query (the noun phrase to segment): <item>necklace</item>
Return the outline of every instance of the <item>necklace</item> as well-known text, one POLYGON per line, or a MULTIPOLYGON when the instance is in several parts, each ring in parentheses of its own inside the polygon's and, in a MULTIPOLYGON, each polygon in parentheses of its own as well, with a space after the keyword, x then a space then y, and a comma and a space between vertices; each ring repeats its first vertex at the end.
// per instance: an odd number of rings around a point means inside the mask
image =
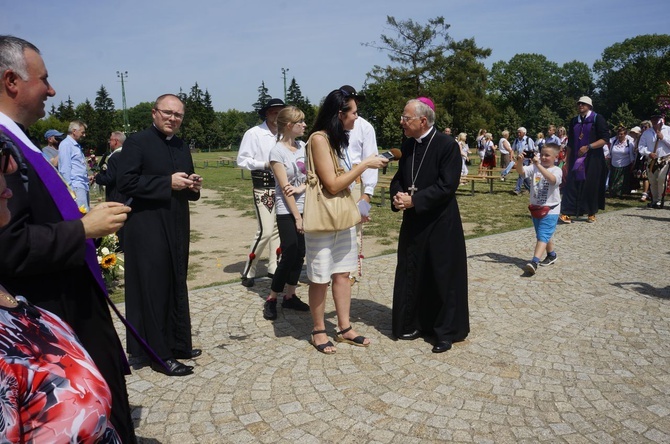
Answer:
POLYGON ((415 186, 415 182, 418 177, 419 172, 425 159, 426 154, 437 131, 434 131, 430 139, 422 156, 422 158, 417 170, 414 174, 414 169, 416 153, 416 148, 417 144, 415 140, 414 149, 412 159, 412 168, 411 173, 412 183, 408 190, 411 196, 419 189, 415 186))

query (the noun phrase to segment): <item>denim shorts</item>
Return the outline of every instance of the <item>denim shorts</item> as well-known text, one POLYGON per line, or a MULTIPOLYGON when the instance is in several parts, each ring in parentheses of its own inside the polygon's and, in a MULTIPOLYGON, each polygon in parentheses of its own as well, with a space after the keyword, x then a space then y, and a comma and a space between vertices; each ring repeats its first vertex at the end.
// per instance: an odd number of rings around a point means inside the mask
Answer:
POLYGON ((537 240, 541 242, 548 243, 555 231, 557 225, 559 214, 547 214, 546 216, 540 219, 532 218, 537 240))

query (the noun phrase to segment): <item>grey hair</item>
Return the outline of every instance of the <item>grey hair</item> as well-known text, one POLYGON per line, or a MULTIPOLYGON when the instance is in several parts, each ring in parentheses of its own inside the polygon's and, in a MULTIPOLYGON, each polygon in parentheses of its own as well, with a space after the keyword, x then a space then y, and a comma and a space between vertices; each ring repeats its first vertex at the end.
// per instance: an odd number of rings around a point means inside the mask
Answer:
POLYGON ((25 56, 25 50, 32 50, 39 54, 41 53, 38 48, 25 40, 9 35, 0 35, 0 75, 10 69, 16 73, 21 79, 25 81, 29 79, 27 68, 25 56))
POLYGON ((124 143, 126 139, 126 135, 123 132, 119 131, 115 131, 111 133, 111 134, 118 139, 118 141, 122 144, 124 143))
POLYGON ((87 125, 83 122, 79 120, 74 120, 69 123, 68 132, 68 134, 72 134, 73 131, 79 129, 86 129, 87 125))
POLYGON ((410 99, 406 105, 413 104, 414 106, 415 113, 417 117, 426 117, 428 126, 431 127, 435 124, 435 112, 427 105, 421 101, 417 99, 410 99))

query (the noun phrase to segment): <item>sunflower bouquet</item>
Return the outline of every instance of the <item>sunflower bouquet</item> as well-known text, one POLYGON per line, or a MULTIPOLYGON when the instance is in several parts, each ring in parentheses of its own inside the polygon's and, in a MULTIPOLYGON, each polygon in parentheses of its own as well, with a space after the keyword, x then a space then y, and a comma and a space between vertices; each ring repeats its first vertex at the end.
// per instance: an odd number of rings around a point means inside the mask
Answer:
POLYGON ((102 273, 105 282, 107 286, 108 290, 118 285, 119 273, 123 271, 123 260, 118 256, 116 252, 119 246, 119 241, 116 234, 110 234, 100 239, 100 243, 97 249, 97 257, 102 273))

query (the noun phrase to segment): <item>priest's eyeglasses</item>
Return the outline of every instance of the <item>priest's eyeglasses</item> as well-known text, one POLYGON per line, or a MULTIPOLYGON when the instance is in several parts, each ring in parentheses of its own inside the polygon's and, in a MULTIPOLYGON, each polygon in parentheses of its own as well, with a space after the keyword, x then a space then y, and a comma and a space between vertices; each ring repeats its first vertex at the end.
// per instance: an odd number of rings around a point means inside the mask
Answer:
POLYGON ((158 111, 164 116, 169 119, 169 118, 173 117, 178 120, 182 120, 184 118, 184 114, 175 112, 170 110, 164 110, 156 108, 154 108, 158 111))
POLYGON ((420 117, 413 116, 409 116, 401 115, 400 117, 401 121, 406 123, 413 120, 418 119, 420 119, 420 117))

